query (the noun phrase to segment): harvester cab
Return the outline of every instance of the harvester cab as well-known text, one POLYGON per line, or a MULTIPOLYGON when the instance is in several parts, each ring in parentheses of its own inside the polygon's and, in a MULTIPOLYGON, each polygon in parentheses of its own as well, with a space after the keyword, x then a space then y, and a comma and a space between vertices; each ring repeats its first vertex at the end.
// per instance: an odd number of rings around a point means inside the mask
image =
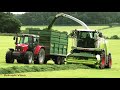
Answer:
POLYGON ((95 42, 98 42, 99 39, 97 39, 102 37, 103 36, 99 34, 103 34, 95 30, 91 30, 81 29, 75 29, 77 30, 73 30, 70 35, 74 40, 75 38, 74 45, 72 46, 76 47, 89 48, 96 48, 100 46, 95 42))

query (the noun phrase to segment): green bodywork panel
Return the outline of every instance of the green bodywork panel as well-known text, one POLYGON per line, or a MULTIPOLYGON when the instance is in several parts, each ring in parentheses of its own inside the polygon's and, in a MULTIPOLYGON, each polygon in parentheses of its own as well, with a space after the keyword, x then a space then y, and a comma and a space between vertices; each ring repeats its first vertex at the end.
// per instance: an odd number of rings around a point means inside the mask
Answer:
POLYGON ((93 54, 88 53, 84 52, 80 52, 82 53, 74 53, 69 56, 73 57, 71 56, 76 56, 89 57, 93 58, 97 57, 93 54))
POLYGON ((76 47, 72 47, 72 49, 82 50, 91 51, 100 51, 104 49, 105 48, 101 49, 103 48, 88 48, 76 47))
POLYGON ((63 32, 52 30, 35 30, 31 29, 33 30, 29 30, 29 34, 33 34, 38 35, 40 36, 39 40, 39 44, 46 47, 44 48, 47 50, 45 50, 47 55, 59 55, 57 54, 65 56, 67 55, 68 40, 68 33, 67 32, 63 32))

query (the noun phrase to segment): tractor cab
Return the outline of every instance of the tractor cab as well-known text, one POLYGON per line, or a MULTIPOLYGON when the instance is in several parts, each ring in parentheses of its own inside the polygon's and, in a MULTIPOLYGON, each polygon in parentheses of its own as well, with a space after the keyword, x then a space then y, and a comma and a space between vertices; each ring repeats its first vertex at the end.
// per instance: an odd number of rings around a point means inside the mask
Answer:
POLYGON ((33 51, 34 47, 38 44, 39 44, 39 36, 37 35, 27 34, 23 34, 21 35, 16 35, 14 38, 16 46, 15 50, 18 51, 24 52, 29 51, 33 51))

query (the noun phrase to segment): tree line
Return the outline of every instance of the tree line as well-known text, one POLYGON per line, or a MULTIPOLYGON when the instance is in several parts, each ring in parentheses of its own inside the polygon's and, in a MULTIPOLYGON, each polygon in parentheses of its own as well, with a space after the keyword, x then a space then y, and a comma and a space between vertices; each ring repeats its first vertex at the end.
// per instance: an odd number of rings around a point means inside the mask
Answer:
MULTIPOLYGON (((19 15, 15 15, 9 12, 0 12, 0 33, 15 33, 20 32, 20 27, 23 25, 49 25, 52 21, 54 18, 56 14, 61 13, 61 12, 26 12, 25 14, 19 15)), ((103 24, 107 25, 106 24, 110 26, 115 24, 119 25, 120 21, 120 12, 62 12, 65 13, 71 15, 81 20, 87 24, 88 25, 99 25, 103 24)), ((54 24, 57 25, 79 25, 79 24, 67 18, 63 18, 62 17, 58 18, 54 24)))
MULTIPOLYGON (((71 15, 81 20, 87 24, 90 25, 97 24, 101 25, 99 24, 108 24, 108 25, 112 23, 120 23, 120 12, 62 12, 65 13, 71 15)), ((20 15, 15 15, 15 17, 21 21, 22 25, 49 25, 51 21, 52 21, 56 14, 61 13, 61 12, 27 12, 27 13, 20 15)), ((67 18, 61 18, 60 16, 59 20, 58 18, 54 24, 57 25, 77 25, 79 24, 67 18)))

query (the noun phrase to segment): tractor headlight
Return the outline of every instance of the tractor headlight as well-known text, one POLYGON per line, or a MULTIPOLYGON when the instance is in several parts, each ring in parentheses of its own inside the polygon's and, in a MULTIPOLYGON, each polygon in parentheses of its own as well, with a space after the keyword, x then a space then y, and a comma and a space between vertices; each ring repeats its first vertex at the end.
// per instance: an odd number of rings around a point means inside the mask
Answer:
POLYGON ((18 46, 17 45, 15 50, 20 52, 21 50, 22 52, 22 47, 18 46))

